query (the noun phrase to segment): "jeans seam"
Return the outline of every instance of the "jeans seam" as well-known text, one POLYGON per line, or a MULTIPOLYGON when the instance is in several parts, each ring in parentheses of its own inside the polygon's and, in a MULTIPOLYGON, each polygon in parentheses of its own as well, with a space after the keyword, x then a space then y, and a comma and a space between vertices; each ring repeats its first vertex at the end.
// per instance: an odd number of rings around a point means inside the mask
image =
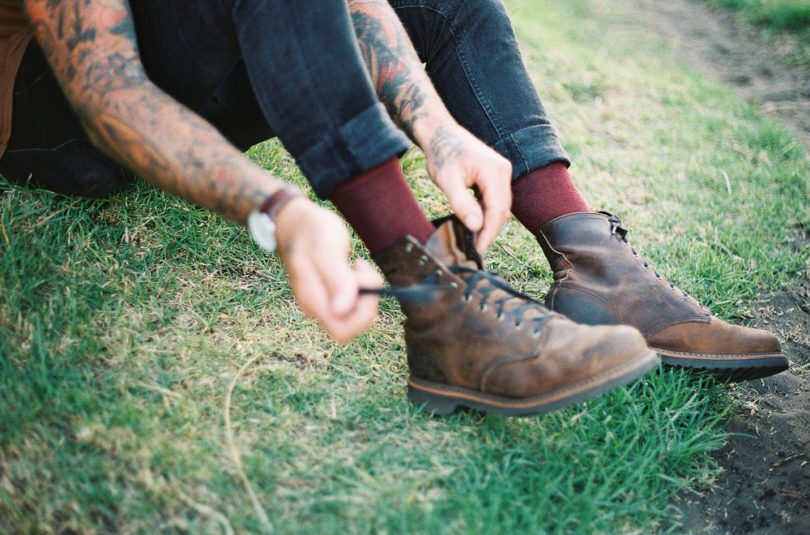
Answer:
POLYGON ((15 96, 22 95, 30 91, 31 88, 39 83, 48 73, 48 69, 46 68, 32 80, 26 84, 24 88, 14 91, 13 94, 15 96))
MULTIPOLYGON (((51 72, 46 62, 41 71, 31 80, 25 83, 25 87, 16 90, 16 81, 21 81, 20 78, 21 73, 18 71, 15 77, 15 86, 12 92, 13 96, 22 95, 26 93, 51 72)), ((39 46, 33 38, 26 46, 26 52, 20 60, 19 70, 22 68, 22 63, 25 59, 25 55, 33 51, 28 48, 34 46, 39 46)))

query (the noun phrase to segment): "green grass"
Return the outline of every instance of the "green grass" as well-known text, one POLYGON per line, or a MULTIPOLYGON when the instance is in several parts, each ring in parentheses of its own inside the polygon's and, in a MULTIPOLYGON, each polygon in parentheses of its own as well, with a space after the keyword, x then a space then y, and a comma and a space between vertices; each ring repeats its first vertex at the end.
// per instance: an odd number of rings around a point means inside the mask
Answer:
MULTIPOLYGON (((542 417, 519 419, 468 413, 437 420, 417 412, 405 399, 406 366, 396 304, 385 302, 376 327, 345 347, 337 345, 295 308, 279 262, 258 252, 242 229, 137 181, 106 201, 78 200, 0 182, 0 533, 262 533, 264 512, 277 533, 619 533, 678 532, 676 513, 668 502, 679 489, 709 487, 717 470, 708 454, 724 441, 721 422, 731 403, 726 388, 690 374, 667 369, 588 403, 542 417), (225 425, 225 405, 230 398, 231 435, 225 425), (243 474, 258 499, 254 507, 243 474)), ((527 62, 575 163, 572 174, 594 208, 612 209, 624 218, 634 244, 672 279, 727 319, 745 317, 747 304, 760 293, 787 285, 808 267, 807 251, 795 246, 810 227, 807 148, 724 89, 672 61, 663 43, 644 41, 627 13, 599 2, 508 1, 527 62)), ((521 290, 542 296, 551 276, 532 238, 511 221, 489 254, 488 263, 521 290)), ((420 153, 412 151, 403 165, 424 207, 435 216, 447 209, 427 180, 420 153)), ((301 182, 300 174, 275 141, 252 148, 250 157, 281 176, 301 182)))
POLYGON ((713 6, 730 8, 742 12, 752 23, 771 26, 778 30, 806 30, 810 25, 810 3, 806 0, 706 0, 713 6))
POLYGON ((806 0, 703 0, 713 7, 730 9, 738 12, 749 22, 757 27, 762 38, 779 49, 783 56, 783 61, 790 64, 810 65, 810 1, 806 0))

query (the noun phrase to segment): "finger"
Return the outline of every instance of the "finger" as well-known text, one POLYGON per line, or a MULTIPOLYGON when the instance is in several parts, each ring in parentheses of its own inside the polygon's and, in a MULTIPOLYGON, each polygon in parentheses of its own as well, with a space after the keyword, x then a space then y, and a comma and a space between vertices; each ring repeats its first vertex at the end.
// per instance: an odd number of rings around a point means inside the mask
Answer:
POLYGON ((509 217, 512 200, 511 187, 508 175, 487 170, 488 176, 482 177, 478 185, 484 207, 484 222, 476 244, 479 251, 484 252, 491 244, 499 233, 509 217))
POLYGON ((453 212, 464 224, 470 231, 477 232, 481 230, 484 220, 482 208, 474 196, 464 185, 463 180, 448 180, 445 187, 442 188, 447 198, 453 212))
MULTIPOLYGON (((384 282, 379 273, 369 264, 361 259, 356 262, 354 272, 358 287, 373 288, 383 287, 384 282)), ((369 324, 376 320, 378 311, 378 296, 374 295, 364 295, 358 301, 356 312, 357 316, 369 324)))
POLYGON ((372 322, 374 318, 361 321, 354 314, 338 315, 333 312, 329 299, 326 282, 314 268, 308 272, 304 269, 298 273, 301 275, 291 280, 298 304, 306 315, 317 320, 322 327, 339 343, 345 343, 349 341, 372 322))
MULTIPOLYGON (((365 330, 375 322, 378 316, 378 296, 364 295, 358 300, 355 308, 352 313, 340 319, 339 333, 335 336, 338 341, 344 343, 355 337, 356 335, 365 330)), ((354 270, 354 272, 359 286, 368 287, 378 287, 382 285, 383 281, 377 272, 366 263, 360 261, 354 270)))
MULTIPOLYGON (((356 300, 356 305, 349 314, 341 316, 332 315, 327 318, 322 323, 332 336, 340 343, 345 343, 349 341, 376 321, 378 314, 378 296, 365 295, 356 300)), ((382 277, 367 263, 359 260, 353 271, 358 286, 367 287, 378 287, 383 284, 382 277)))
POLYGON ((344 316, 352 312, 357 305, 358 297, 358 285, 357 280, 345 257, 333 256, 329 261, 322 261, 317 263, 317 268, 328 295, 328 301, 331 313, 337 316, 344 316))
POLYGON ((304 313, 308 316, 317 319, 326 329, 328 320, 323 322, 323 318, 327 318, 332 315, 329 305, 327 292, 319 274, 308 262, 293 262, 288 267, 289 278, 296 300, 304 313))
POLYGON ((371 288, 380 287, 384 284, 383 278, 368 262, 363 259, 358 259, 355 264, 354 270, 356 278, 357 278, 358 286, 371 288))

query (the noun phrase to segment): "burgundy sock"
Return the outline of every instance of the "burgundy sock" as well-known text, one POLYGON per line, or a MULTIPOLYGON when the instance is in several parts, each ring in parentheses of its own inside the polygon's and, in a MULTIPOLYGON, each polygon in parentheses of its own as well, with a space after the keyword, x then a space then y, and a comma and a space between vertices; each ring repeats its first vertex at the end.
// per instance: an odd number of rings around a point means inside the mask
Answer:
POLYGON ((516 218, 533 234, 537 233, 542 225, 559 216, 575 212, 590 212, 589 207, 574 185, 565 163, 557 161, 527 174, 512 182, 513 203, 512 211, 516 218))
POLYGON ((407 184, 396 157, 392 157, 390 160, 336 187, 331 200, 364 242, 372 254, 382 251, 390 247, 409 234, 422 243, 426 242, 435 231, 435 228, 422 211, 407 184))

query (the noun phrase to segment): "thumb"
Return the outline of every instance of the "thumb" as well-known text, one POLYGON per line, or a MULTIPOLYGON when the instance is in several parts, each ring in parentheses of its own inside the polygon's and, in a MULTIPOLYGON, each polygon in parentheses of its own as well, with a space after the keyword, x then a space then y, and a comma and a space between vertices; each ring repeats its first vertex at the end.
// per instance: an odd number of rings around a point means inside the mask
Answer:
POLYGON ((330 311, 337 316, 344 316, 354 310, 356 306, 358 298, 358 287, 357 280, 353 272, 345 258, 338 261, 319 265, 320 274, 327 291, 330 311))

